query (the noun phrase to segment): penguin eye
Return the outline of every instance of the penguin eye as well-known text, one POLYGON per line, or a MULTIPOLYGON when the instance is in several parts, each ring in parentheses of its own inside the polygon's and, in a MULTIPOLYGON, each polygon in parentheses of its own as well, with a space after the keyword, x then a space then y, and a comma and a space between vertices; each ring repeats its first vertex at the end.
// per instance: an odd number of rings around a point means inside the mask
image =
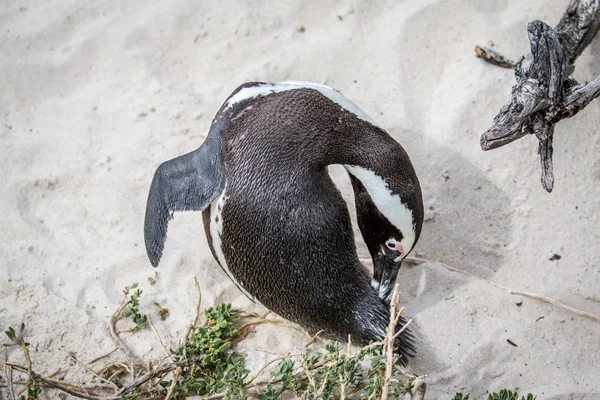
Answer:
POLYGON ((404 249, 401 243, 396 240, 392 238, 386 241, 386 247, 387 247, 391 250, 397 251, 400 255, 393 260, 396 262, 400 262, 404 257, 404 249))

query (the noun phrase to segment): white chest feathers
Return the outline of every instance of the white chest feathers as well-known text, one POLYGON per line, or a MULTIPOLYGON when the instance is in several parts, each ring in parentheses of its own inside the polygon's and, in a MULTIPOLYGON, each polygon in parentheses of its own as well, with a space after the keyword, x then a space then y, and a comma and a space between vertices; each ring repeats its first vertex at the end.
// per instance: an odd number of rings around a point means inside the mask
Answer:
POLYGON ((209 227, 213 250, 219 264, 225 273, 232 281, 253 303, 255 300, 243 287, 243 282, 237 281, 229 269, 225 257, 223 250, 222 236, 223 232, 223 210, 227 199, 226 194, 226 188, 224 188, 220 196, 215 199, 211 204, 210 213, 210 222, 209 227))

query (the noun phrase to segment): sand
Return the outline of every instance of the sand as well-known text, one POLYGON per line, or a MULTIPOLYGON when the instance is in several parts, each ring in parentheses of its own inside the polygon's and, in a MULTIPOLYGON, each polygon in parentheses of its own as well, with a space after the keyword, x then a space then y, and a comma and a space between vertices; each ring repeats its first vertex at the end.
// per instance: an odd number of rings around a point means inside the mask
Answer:
MULTIPOLYGON (((27 0, 0 4, 0 177, 0 233, 0 329, 25 323, 35 369, 46 375, 62 365, 68 379, 85 379, 86 373, 66 357, 69 351, 85 362, 114 348, 106 323, 120 302, 123 287, 138 281, 144 290, 140 311, 150 314, 167 345, 175 346, 193 317, 196 294, 192 278, 197 277, 203 290, 203 308, 225 301, 247 310, 264 310, 251 304, 223 274, 208 249, 199 213, 178 214, 171 224, 165 252, 154 286, 146 280, 155 273, 145 254, 142 229, 147 192, 155 169, 161 162, 199 147, 223 98, 244 81, 308 80, 333 86, 359 105, 407 149, 421 180, 427 217, 414 255, 433 261, 419 266, 404 265, 399 276, 406 316, 413 318, 419 353, 410 366, 418 374, 428 374, 427 399, 450 399, 456 391, 471 392, 476 399, 503 387, 536 393, 539 399, 600 399, 600 324, 531 298, 510 294, 486 282, 542 294, 596 315, 600 314, 600 134, 600 100, 593 103, 573 119, 561 122, 556 130, 554 159, 556 182, 552 195, 540 187, 536 138, 526 137, 497 151, 481 152, 478 138, 510 95, 513 72, 486 64, 474 56, 473 46, 493 40, 498 50, 514 60, 528 51, 526 23, 537 18, 555 26, 566 7, 568 0, 442 1, 371 2, 143 1, 84 2, 27 0), (154 301, 170 310, 170 318, 160 322, 154 301), (475 278, 450 271, 437 261, 468 272, 475 278)), ((253 349, 263 347, 282 354, 305 343, 304 335, 287 327, 261 326, 242 347, 253 367, 274 356, 253 349)), ((577 61, 576 79, 593 79, 600 71, 600 39, 595 40, 577 61)), ((124 339, 139 357, 159 358, 163 355, 150 329, 124 339)), ((344 194, 352 191, 339 168, 332 171, 344 194)), ((10 350, 9 359, 21 362, 20 351, 10 350)), ((368 252, 358 237, 360 254, 368 252)))

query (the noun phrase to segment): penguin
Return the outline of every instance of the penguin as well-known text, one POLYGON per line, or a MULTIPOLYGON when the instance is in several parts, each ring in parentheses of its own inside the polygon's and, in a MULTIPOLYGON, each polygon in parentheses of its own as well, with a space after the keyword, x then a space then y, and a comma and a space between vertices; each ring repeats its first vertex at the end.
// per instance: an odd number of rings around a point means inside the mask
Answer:
MULTIPOLYGON (((206 139, 198 149, 161 164, 156 171, 149 190, 144 225, 145 246, 152 266, 157 267, 163 253, 168 222, 176 211, 202 211, 204 228, 211 251, 220 266, 244 294, 285 318, 300 325, 310 332, 322 332, 322 336, 345 341, 350 334, 354 343, 366 344, 384 338, 389 320, 389 297, 402 262, 419 240, 423 219, 422 193, 416 173, 406 151, 368 115, 339 92, 325 85, 306 82, 289 81, 281 83, 249 82, 240 86, 225 100, 214 118, 206 139), (354 192, 358 225, 373 262, 373 277, 359 261, 348 207, 327 171, 327 166, 341 163, 349 175, 354 192)), ((414 336, 406 329, 396 340, 395 347, 403 364, 415 355, 414 336)))

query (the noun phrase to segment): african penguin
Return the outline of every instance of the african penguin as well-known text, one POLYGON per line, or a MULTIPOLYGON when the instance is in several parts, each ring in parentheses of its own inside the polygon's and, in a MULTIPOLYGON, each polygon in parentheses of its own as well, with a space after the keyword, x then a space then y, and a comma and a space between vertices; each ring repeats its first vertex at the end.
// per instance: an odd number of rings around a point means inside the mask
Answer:
MULTIPOLYGON (((258 301, 271 310, 313 332, 322 331, 325 336, 344 340, 351 334, 354 342, 365 343, 383 338, 389 321, 388 297, 395 282, 402 259, 412 250, 420 235, 423 218, 422 194, 415 171, 405 150, 356 105, 328 86, 304 82, 262 83, 253 82, 241 85, 223 103, 213 121, 207 138, 197 150, 161 164, 154 175, 147 203, 144 232, 147 253, 153 266, 157 266, 163 253, 168 222, 178 210, 202 210, 204 226, 211 252, 225 272, 247 296, 258 301), (359 262, 348 207, 326 169, 331 164, 343 164, 350 177, 355 196, 358 225, 374 263, 374 276, 359 262)), ((415 353, 411 332, 405 330, 398 338, 396 345, 404 363, 415 353)))

